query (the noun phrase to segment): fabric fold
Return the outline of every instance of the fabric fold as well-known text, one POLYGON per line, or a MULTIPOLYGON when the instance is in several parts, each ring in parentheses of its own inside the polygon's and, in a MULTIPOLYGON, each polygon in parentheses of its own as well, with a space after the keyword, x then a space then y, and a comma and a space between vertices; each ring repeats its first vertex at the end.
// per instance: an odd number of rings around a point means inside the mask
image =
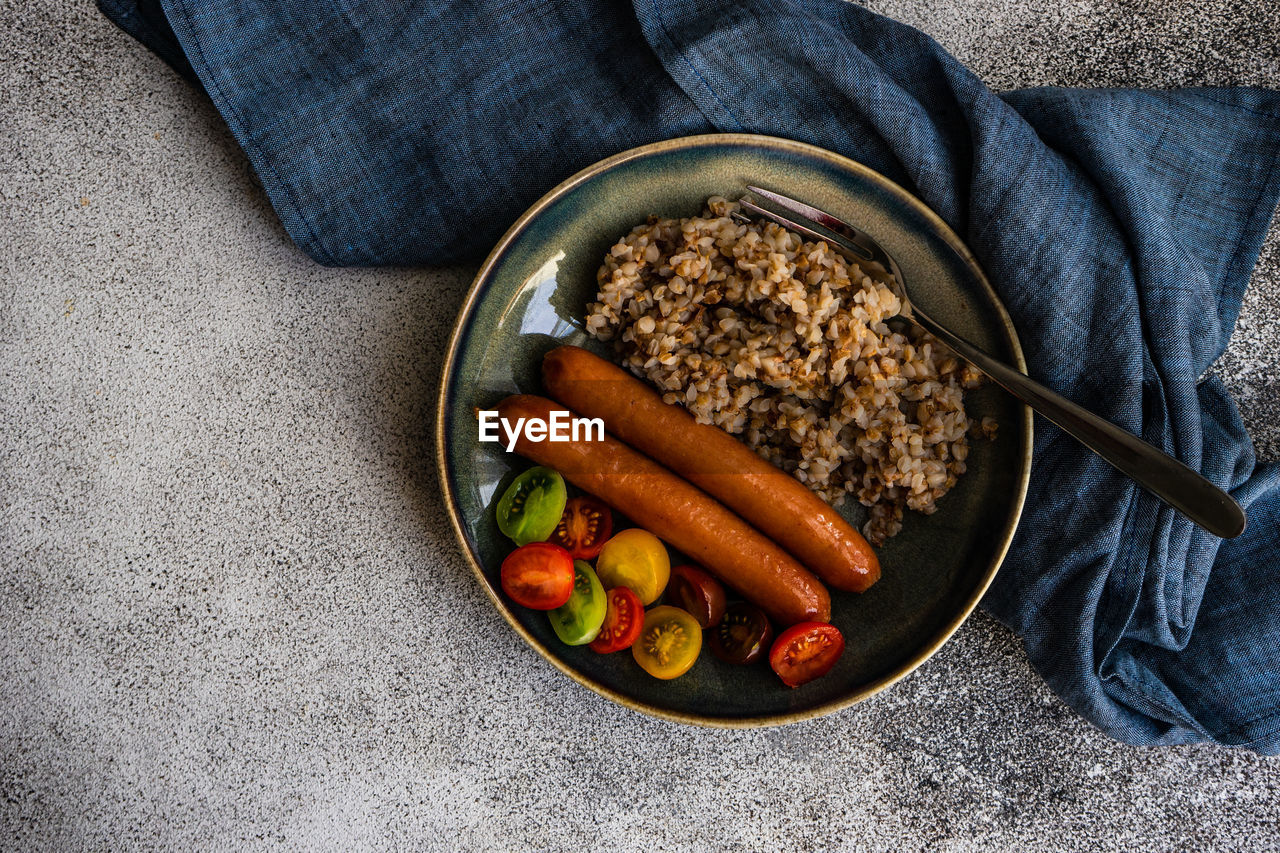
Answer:
POLYGON ((972 247, 1015 320, 1034 377, 1177 456, 1235 495, 1250 514, 1247 533, 1228 543, 1211 537, 1038 418, 1031 489, 1016 541, 983 606, 1020 635, 1035 668, 1073 708, 1115 737, 1140 745, 1205 740, 1280 753, 1280 466, 1258 465, 1242 421, 1220 381, 1200 378, 1225 348, 1280 192, 1280 94, 1257 89, 1155 91, 1036 88, 997 95, 925 34, 839 0, 565 0, 478 0, 446 7, 424 2, 364 5, 254 0, 99 0, 120 26, 192 69, 249 155, 292 239, 319 262, 351 265, 442 263, 486 251, 524 208, 561 179, 601 158, 645 142, 715 130, 765 133, 810 142, 856 159, 907 187, 943 217, 972 247))

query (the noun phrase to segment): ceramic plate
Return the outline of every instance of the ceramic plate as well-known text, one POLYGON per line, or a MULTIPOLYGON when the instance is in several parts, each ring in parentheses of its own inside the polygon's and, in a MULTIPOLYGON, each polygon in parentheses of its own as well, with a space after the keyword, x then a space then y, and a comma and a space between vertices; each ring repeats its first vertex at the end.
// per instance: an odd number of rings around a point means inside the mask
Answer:
MULTIPOLYGON (((1025 370, 1017 336, 1004 309, 968 251, 941 220, 905 190, 853 161, 809 145, 756 135, 722 134, 672 140, 624 152, 575 175, 542 198, 511 227, 482 266, 458 317, 446 359, 438 411, 437 450, 442 487, 455 530, 478 578, 508 622, 554 666, 587 687, 634 710, 687 722, 723 726, 772 725, 824 714, 857 702, 905 676, 938 648, 975 607, 1007 551, 1023 503, 1031 457, 1031 412, 995 387, 985 386, 967 394, 969 417, 994 416, 1000 425, 996 440, 972 440, 968 471, 930 517, 908 512, 903 530, 880 549, 883 578, 863 595, 833 591, 833 621, 846 637, 847 649, 832 673, 797 689, 784 688, 768 666, 732 667, 705 653, 683 678, 657 681, 640 670, 629 653, 602 655, 558 642, 545 614, 508 603, 499 587, 499 566, 512 546, 497 530, 492 505, 525 461, 477 441, 476 407, 489 408, 511 392, 541 393, 538 370, 542 354, 563 342, 584 346, 606 356, 610 353, 583 332, 584 307, 596 296, 596 271, 611 244, 651 214, 668 217, 695 216, 708 196, 739 197, 748 183, 776 189, 848 219, 875 237, 898 262, 917 304, 988 351, 1025 370)), ((853 501, 841 510, 859 526, 865 518, 864 510, 853 501)))

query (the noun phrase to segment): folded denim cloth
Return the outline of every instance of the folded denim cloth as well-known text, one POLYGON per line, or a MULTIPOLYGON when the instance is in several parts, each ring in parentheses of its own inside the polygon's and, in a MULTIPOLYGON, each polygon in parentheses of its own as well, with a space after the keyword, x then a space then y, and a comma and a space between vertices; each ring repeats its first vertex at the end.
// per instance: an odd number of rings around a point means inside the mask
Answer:
POLYGON ((1160 91, 1032 89, 996 95, 926 35, 839 0, 605 0, 340 3, 322 0, 98 0, 105 13, 203 86, 244 148, 292 239, 320 263, 358 265, 441 263, 482 253, 526 206, 561 179, 608 154, 646 142, 710 130, 761 132, 811 142, 861 161, 912 190, 967 240, 1011 312, 1035 378, 1164 448, 1232 492, 1249 513, 1247 533, 1226 543, 1203 532, 1039 419, 1031 488, 1019 533, 984 606, 1019 634, 1035 667, 1071 706, 1113 736, 1140 745, 1206 740, 1280 753, 1280 466, 1258 464, 1236 409, 1218 379, 1200 377, 1225 347, 1280 191, 1280 94, 1254 89, 1160 91))

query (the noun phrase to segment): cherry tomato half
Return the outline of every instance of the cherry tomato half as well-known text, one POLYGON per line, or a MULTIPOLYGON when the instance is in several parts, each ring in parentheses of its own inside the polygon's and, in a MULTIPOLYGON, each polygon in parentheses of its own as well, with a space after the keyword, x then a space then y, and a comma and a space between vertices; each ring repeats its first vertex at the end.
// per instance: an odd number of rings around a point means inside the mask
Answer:
POLYGON ((631 528, 615 535, 604 544, 597 561, 596 570, 605 588, 624 586, 634 591, 645 606, 652 604, 662 593, 670 578, 670 558, 663 543, 651 533, 639 528, 631 528))
POLYGON ((815 622, 803 622, 792 626, 779 635, 770 652, 770 665, 783 682, 792 688, 823 676, 833 668, 843 651, 845 643, 841 632, 833 625, 815 622))
POLYGON ((511 599, 523 606, 539 610, 551 610, 566 604, 574 590, 574 563, 567 551, 559 546, 543 542, 534 542, 516 549, 504 559, 500 570, 502 588, 511 599))
POLYGON ((627 587, 615 587, 607 592, 607 610, 602 628, 589 647, 594 651, 604 654, 615 652, 631 647, 640 635, 644 618, 644 608, 638 596, 627 587))
POLYGON ((553 532, 565 508, 567 497, 566 487, 560 474, 549 468, 538 466, 523 472, 515 479, 501 497, 496 509, 497 523, 500 531, 520 546, 546 540, 553 532))
POLYGON ((568 500, 560 519, 551 535, 551 541, 567 549, 575 559, 588 560, 597 557, 612 532, 612 513, 607 505, 592 496, 579 496, 568 500))
POLYGON ((599 632, 606 616, 606 594, 594 571, 587 562, 579 560, 574 562, 574 579, 572 592, 567 602, 548 613, 553 629, 561 641, 569 645, 582 645, 592 642, 599 632))
POLYGON ((631 649, 635 660, 645 671, 656 678, 667 680, 676 678, 688 671, 696 660, 701 649, 702 631, 690 614, 673 606, 661 605, 646 612, 640 635, 631 649))
POLYGON ((691 614, 702 628, 709 628, 717 624, 723 616, 726 608, 726 597, 724 588, 716 579, 706 572, 693 566, 685 565, 672 569, 668 589, 668 601, 691 614))
POLYGON ((716 657, 728 663, 738 665, 754 663, 764 657, 773 637, 773 630, 768 618, 761 608, 749 603, 738 602, 728 606, 722 618, 710 632, 709 639, 710 648, 716 657))

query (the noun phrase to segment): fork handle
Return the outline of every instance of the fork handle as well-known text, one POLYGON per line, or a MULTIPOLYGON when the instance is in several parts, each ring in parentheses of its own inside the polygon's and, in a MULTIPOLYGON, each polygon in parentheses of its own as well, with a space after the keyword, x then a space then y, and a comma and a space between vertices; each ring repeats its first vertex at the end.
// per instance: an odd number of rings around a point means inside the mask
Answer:
POLYGON ((1233 538, 1244 531, 1246 524, 1246 514, 1233 498, 1191 468, 1134 435, 1096 415, 1036 382, 1024 374, 995 359, 913 307, 911 318, 1019 399, 1074 437, 1120 471, 1211 533, 1223 538, 1233 538))

